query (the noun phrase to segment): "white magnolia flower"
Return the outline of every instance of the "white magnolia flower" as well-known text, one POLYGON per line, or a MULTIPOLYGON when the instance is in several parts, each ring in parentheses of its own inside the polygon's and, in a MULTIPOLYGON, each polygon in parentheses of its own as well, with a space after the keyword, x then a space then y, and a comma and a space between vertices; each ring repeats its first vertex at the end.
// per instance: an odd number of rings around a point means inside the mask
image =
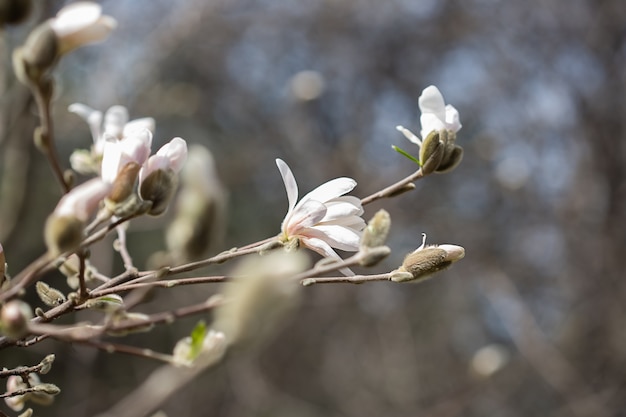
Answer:
POLYGON ((93 212, 98 208, 99 204, 107 195, 110 192, 112 185, 103 181, 99 178, 94 178, 79 185, 74 188, 68 193, 63 196, 57 205, 54 211, 54 215, 61 217, 75 217, 81 221, 86 222, 93 212))
POLYGON ((168 171, 169 170, 176 174, 180 172, 187 158, 187 145, 185 140, 179 137, 176 137, 159 149, 156 154, 150 157, 142 168, 139 174, 139 181, 140 183, 152 173, 158 170, 168 171))
POLYGON ((119 172, 130 162, 135 162, 141 167, 149 156, 151 151, 152 135, 151 131, 147 129, 135 130, 121 140, 111 137, 107 137, 104 145, 101 169, 101 178, 106 182, 113 184, 119 172))
POLYGON ((460 122, 458 110, 451 105, 445 105, 444 99, 438 88, 433 85, 431 85, 424 89, 418 101, 421 112, 420 122, 422 127, 421 132, 422 140, 432 131, 444 129, 449 130, 455 133, 459 131, 462 126, 460 122))
POLYGON ((436 86, 430 85, 421 92, 418 102, 421 112, 420 120, 421 124, 421 139, 407 129, 402 126, 397 126, 397 130, 403 133, 407 139, 421 147, 423 140, 427 137, 430 132, 445 129, 457 133, 462 127, 459 117, 459 113, 454 106, 445 104, 443 96, 436 86))
POLYGON ((49 21, 50 26, 58 38, 58 48, 57 53, 61 55, 83 45, 100 41, 106 38, 111 31, 116 27, 116 21, 112 17, 101 14, 101 6, 95 3, 89 2, 76 2, 61 9, 55 17, 49 21))
POLYGON ((147 129, 154 134, 155 128, 155 123, 154 119, 149 117, 136 119, 129 121, 128 111, 125 106, 116 105, 109 108, 105 114, 86 105, 79 103, 74 103, 68 107, 68 111, 76 114, 85 120, 89 126, 92 134, 94 146, 93 150, 94 156, 101 158, 106 138, 111 137, 121 140, 134 132, 147 129))
POLYGON ((343 196, 356 186, 356 181, 350 178, 336 178, 321 185, 307 194, 296 204, 298 197, 298 188, 294 177, 288 165, 280 159, 276 159, 276 163, 280 171, 286 188, 289 204, 289 209, 282 223, 280 239, 282 243, 291 243, 300 244, 325 256, 335 258, 339 257, 333 248, 348 251, 358 251, 362 231, 366 224, 360 216, 364 213, 360 200, 353 196, 343 196))

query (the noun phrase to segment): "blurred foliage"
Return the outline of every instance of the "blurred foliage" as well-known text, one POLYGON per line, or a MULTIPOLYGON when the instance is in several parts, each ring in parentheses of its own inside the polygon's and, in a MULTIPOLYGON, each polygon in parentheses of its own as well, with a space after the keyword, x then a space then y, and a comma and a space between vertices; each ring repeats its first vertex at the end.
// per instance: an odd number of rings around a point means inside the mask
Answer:
MULTIPOLYGON (((273 158, 280 157, 290 164, 304 192, 335 176, 350 176, 358 180, 357 195, 364 196, 409 174, 415 165, 390 149, 392 144, 411 149, 396 127, 397 123, 419 131, 417 98, 424 87, 434 83, 459 111, 463 125, 457 140, 465 149, 464 161, 453 173, 428 177, 411 193, 367 207, 367 218, 384 205, 393 221, 389 245, 395 252, 380 270, 397 268, 404 254, 418 247, 425 231, 431 243, 453 243, 466 247, 466 259, 422 286, 385 284, 315 286, 305 290, 305 303, 272 344, 257 352, 238 352, 167 403, 167 415, 211 415, 336 416, 614 416, 626 408, 625 258, 626 236, 626 3, 621 0, 534 0, 516 3, 499 0, 187 0, 102 1, 105 12, 119 20, 119 27, 106 43, 81 50, 61 61, 55 116, 59 151, 66 159, 74 148, 89 146, 90 134, 83 121, 65 110, 72 101, 102 109, 118 103, 128 106, 132 117, 154 116, 158 124, 153 149, 175 136, 210 147, 230 195, 229 230, 220 250, 277 234, 288 203, 273 158), (489 377, 479 376, 471 363, 478 349, 495 344, 509 356, 503 368, 489 377)), ((2 85, 0 235, 11 271, 16 272, 43 251, 40 226, 60 195, 43 158, 32 148, 33 107, 26 92, 14 82, 9 66, 11 49, 24 38, 24 27, 4 32, 5 75, 2 85)), ((2 351, 2 366, 13 366, 61 349, 49 378, 64 390, 48 415, 85 416, 104 410, 141 381, 156 364, 48 341, 26 351, 2 351)), ((166 217, 130 227, 131 250, 140 266, 153 251, 160 250, 166 217)), ((194 326, 191 319, 146 335, 128 337, 135 343, 167 351, 194 326)), ((160 309, 207 298, 216 288, 157 290, 152 303, 160 309)), ((106 274, 121 268, 109 242, 93 250, 93 260, 106 274)), ((45 3, 54 12, 61 5, 45 3)))

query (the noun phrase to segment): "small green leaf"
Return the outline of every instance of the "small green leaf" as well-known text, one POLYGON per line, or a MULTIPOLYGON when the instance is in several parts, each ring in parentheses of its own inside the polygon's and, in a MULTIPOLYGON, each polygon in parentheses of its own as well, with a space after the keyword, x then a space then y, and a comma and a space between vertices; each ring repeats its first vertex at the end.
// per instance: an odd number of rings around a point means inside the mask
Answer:
POLYGON ((191 360, 195 359, 201 351, 207 331, 206 325, 204 321, 200 320, 196 325, 192 331, 190 335, 191 339, 191 351, 189 355, 191 360))
POLYGON ((419 160, 414 157, 407 152, 400 148, 394 145, 392 145, 392 148, 397 152, 414 162, 419 166, 421 166, 419 160))

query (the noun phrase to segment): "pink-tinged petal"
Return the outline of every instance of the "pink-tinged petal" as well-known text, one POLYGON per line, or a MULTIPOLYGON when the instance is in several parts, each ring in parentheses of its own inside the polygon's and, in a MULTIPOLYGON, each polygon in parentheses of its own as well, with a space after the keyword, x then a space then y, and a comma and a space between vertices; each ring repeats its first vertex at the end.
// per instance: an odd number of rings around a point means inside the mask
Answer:
POLYGON ((101 201, 108 195, 112 187, 111 183, 107 183, 98 178, 94 178, 74 188, 68 193, 62 197, 55 209, 55 214, 59 216, 73 216, 82 221, 86 221, 96 209, 101 201))
POLYGON ((139 183, 141 184, 145 178, 146 178, 152 173, 158 170, 168 171, 170 163, 167 157, 160 155, 151 155, 148 159, 144 165, 141 169, 139 173, 139 183))
POLYGON ((291 212, 294 208, 296 204, 298 197, 298 189, 296 181, 294 176, 288 165, 284 161, 280 159, 276 159, 276 163, 282 177, 286 190, 288 198, 289 206, 288 212, 291 212))
POLYGON ((304 203, 306 204, 299 205, 297 210, 292 211, 285 219, 285 223, 283 225, 283 231, 289 236, 296 236, 302 234, 302 229, 311 227, 319 222, 326 215, 326 206, 318 201, 310 200, 304 203))
POLYGON ((431 85, 424 89, 418 100, 419 106, 422 113, 431 113, 435 115, 439 120, 445 120, 445 104, 444 99, 441 93, 438 88, 433 85, 431 85))
POLYGON ((354 251, 358 250, 361 237, 361 233, 345 227, 336 225, 319 225, 307 230, 306 237, 315 237, 324 241, 334 248, 347 251, 354 251))
POLYGON ((354 189, 357 184, 356 181, 350 178, 343 177, 331 180, 319 186, 304 196, 301 201, 314 200, 324 203, 330 200, 334 199, 347 193, 354 189))
POLYGON ((175 137, 171 141, 160 148, 156 155, 162 156, 166 157, 169 162, 169 168, 176 173, 180 172, 187 158, 187 145, 185 140, 179 137, 175 137))

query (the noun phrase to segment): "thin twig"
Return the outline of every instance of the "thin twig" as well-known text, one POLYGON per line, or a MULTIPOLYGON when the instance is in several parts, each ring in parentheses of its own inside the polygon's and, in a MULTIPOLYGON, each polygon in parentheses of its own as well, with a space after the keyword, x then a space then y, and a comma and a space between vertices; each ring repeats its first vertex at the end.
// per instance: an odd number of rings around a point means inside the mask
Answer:
POLYGON ((361 199, 361 204, 366 205, 383 198, 390 197, 396 194, 401 191, 409 184, 424 177, 421 169, 418 169, 417 171, 405 178, 381 190, 361 199))

